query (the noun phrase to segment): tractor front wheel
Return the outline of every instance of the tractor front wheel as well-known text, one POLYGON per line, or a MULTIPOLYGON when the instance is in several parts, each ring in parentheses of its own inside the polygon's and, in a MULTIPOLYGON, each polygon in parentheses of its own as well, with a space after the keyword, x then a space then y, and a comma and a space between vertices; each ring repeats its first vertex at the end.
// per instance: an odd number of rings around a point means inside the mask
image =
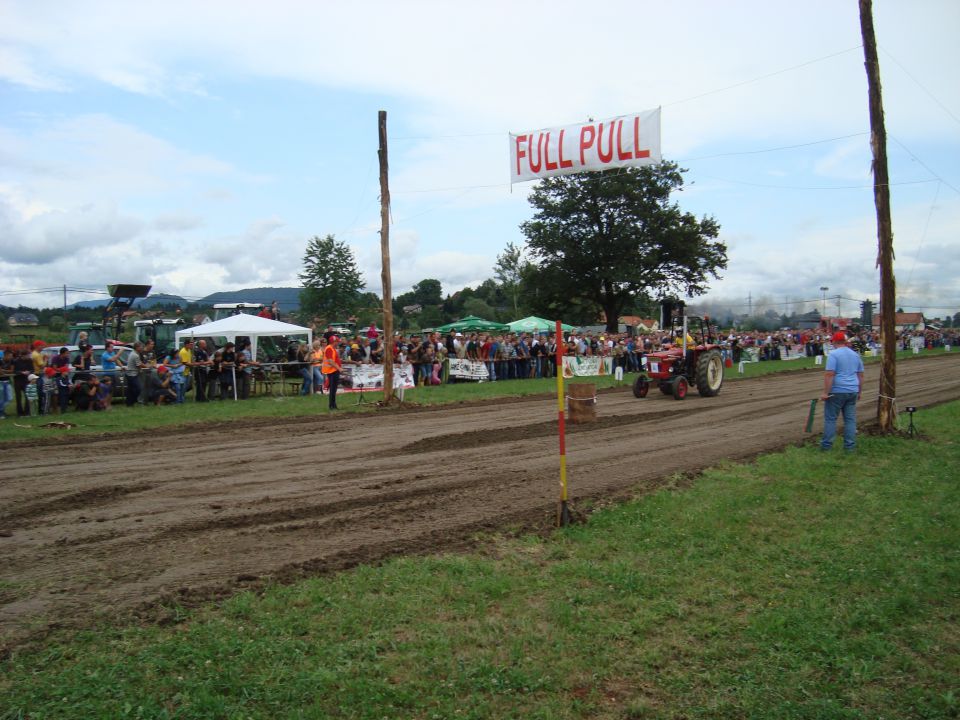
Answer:
POLYGON ((640 375, 635 381, 633 387, 633 393, 636 398, 643 398, 647 396, 649 389, 649 383, 647 379, 640 375))
POLYGON ((711 350, 702 353, 698 359, 696 371, 696 386, 700 395, 706 397, 716 396, 720 391, 723 382, 724 364, 720 352, 716 350, 711 350))
POLYGON ((678 377, 673 380, 671 391, 675 400, 681 400, 685 398, 687 394, 688 388, 687 380, 683 377, 678 377))

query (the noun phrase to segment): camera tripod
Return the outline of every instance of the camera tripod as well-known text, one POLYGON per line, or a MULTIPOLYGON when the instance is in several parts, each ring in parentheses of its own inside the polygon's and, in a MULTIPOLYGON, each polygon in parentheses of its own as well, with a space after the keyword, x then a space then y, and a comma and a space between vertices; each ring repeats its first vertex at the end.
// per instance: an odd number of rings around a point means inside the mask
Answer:
POLYGON ((359 390, 359 392, 357 400, 356 405, 366 404, 370 404, 372 402, 364 397, 364 392, 365 384, 360 382, 357 386, 359 390))

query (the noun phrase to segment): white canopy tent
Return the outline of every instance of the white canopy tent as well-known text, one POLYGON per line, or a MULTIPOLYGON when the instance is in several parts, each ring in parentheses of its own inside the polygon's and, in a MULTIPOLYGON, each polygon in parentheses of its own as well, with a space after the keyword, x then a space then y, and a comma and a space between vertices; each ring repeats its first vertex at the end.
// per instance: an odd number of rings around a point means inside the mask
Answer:
POLYGON ((312 329, 252 315, 238 314, 226 318, 177 331, 175 335, 178 346, 189 338, 226 338, 226 341, 236 343, 236 337, 248 337, 251 342, 251 354, 257 358, 258 337, 295 337, 306 336, 308 344, 312 343, 312 329))

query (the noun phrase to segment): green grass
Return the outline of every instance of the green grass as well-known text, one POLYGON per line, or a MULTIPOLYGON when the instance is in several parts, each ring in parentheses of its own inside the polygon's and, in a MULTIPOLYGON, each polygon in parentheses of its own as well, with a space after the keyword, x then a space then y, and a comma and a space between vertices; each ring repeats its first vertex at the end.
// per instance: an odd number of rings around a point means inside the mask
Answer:
MULTIPOLYGON (((6 407, 8 419, 0 422, 0 444, 4 441, 89 433, 118 432, 247 418, 307 417, 327 413, 327 397, 300 397, 294 392, 282 397, 265 396, 239 402, 228 401, 197 404, 190 399, 184 405, 174 406, 125 407, 121 402, 108 412, 77 413, 72 410, 63 416, 16 418, 14 402, 6 407), (76 423, 77 427, 66 429, 38 429, 41 424, 60 420, 76 423)), ((543 394, 556 394, 556 379, 534 379, 476 383, 472 382, 417 388, 405 391, 404 400, 409 403, 427 406, 543 394)), ((746 363, 744 375, 739 375, 737 366, 726 370, 725 382, 769 374, 815 368, 813 357, 792 360, 746 363)), ((376 411, 374 403, 382 399, 382 393, 364 393, 369 404, 357 405, 356 395, 342 393, 338 402, 342 413, 376 411)), ((591 382, 601 389, 618 385, 612 376, 576 378, 573 382, 591 382)), ((943 353, 943 349, 922 352, 919 356, 908 353, 899 353, 898 361, 943 353)), ((880 358, 866 357, 865 363, 879 362, 880 358)), ((628 373, 623 384, 629 384, 635 376, 628 373)))
POLYGON ((677 486, 593 513, 587 523, 543 537, 484 537, 473 554, 395 559, 383 564, 236 596, 219 606, 179 611, 176 626, 104 627, 54 638, 45 647, 13 655, 0 670, 0 718, 136 717, 141 718, 618 718, 767 718, 771 719, 948 718, 960 715, 960 485, 960 402, 923 411, 916 419, 926 439, 862 437, 858 455, 822 454, 812 445, 710 470, 684 490, 677 486))

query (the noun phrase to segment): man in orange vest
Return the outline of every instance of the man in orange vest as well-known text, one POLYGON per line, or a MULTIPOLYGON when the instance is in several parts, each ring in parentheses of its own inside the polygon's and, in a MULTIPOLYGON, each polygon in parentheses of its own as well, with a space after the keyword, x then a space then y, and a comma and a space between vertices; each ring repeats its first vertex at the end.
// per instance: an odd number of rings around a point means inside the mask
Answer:
POLYGON ((337 409, 336 400, 336 395, 339 383, 340 375, 342 368, 341 360, 337 351, 338 338, 336 335, 332 335, 323 350, 322 372, 326 377, 328 383, 329 409, 332 410, 337 409))

